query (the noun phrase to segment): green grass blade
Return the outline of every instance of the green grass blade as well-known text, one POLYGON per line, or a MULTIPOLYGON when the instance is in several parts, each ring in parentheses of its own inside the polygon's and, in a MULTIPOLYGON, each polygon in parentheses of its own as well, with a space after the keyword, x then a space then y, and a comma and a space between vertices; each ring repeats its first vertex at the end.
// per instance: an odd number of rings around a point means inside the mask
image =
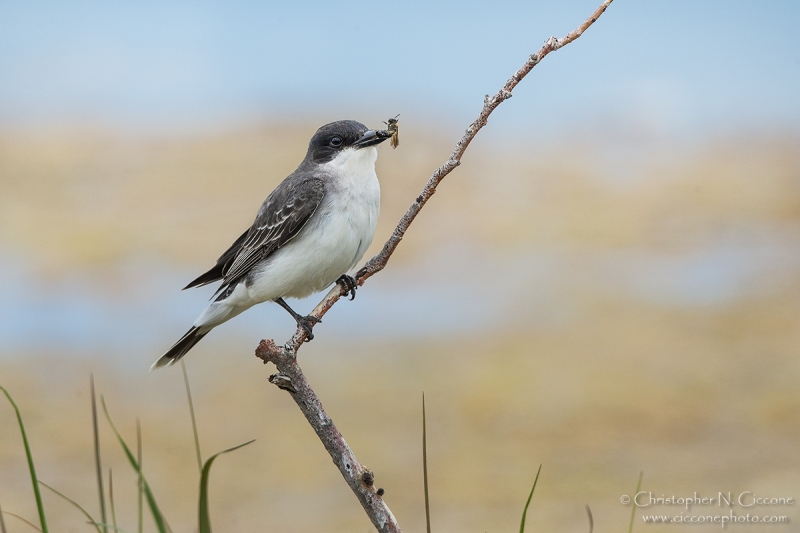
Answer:
POLYGON ((213 462, 219 455, 234 451, 255 441, 253 440, 247 442, 219 452, 211 456, 205 463, 202 470, 200 485, 200 493, 198 509, 199 533, 211 533, 211 527, 208 503, 208 484, 211 466, 213 462))
MULTIPOLYGON (((112 470, 113 469, 109 468, 109 500, 112 519, 113 527, 115 531, 118 530, 115 509, 114 495, 113 488, 113 479, 112 470)), ((104 525, 104 530, 108 527, 104 525)))
MULTIPOLYGON (((101 517, 102 523, 106 524, 107 520, 106 513, 101 461, 99 437, 99 428, 96 403, 96 398, 93 374, 90 373, 90 386, 94 443, 94 454, 98 489, 101 517)), ((103 526, 103 533, 107 533, 107 527, 103 526)))
POLYGON ((9 393, 4 387, 0 386, 0 390, 4 392, 16 413, 23 441, 35 497, 40 521, 41 529, 44 533, 48 533, 48 531, 45 514, 40 492, 37 481, 38 481, 32 456, 22 418, 18 407, 9 393))
POLYGON ((538 481, 542 466, 541 463, 536 475, 533 485, 527 500, 522 514, 519 532, 524 533, 526 517, 528 509, 538 481))
POLYGON ((636 489, 632 498, 631 497, 632 503, 632 510, 629 525, 628 533, 632 533, 633 526, 635 515, 635 513, 637 506, 635 502, 636 496, 639 492, 641 488, 641 486, 643 475, 643 471, 640 471, 640 475, 638 480, 636 489))
POLYGON ((7 533, 7 532, 3 518, 3 513, 1 507, 0 508, 0 533, 7 533))
POLYGON ((160 510, 146 480, 136 459, 115 426, 109 414, 103 397, 101 395, 101 403, 105 415, 108 422, 121 445, 130 463, 140 478, 147 501, 149 507, 159 533, 168 533, 169 529, 165 519, 160 510))
POLYGON ((590 508, 588 504, 587 503, 586 508, 586 509, 589 521, 589 527, 590 525, 589 533, 593 533, 593 516, 590 508))
POLYGON ((189 406, 193 432, 196 455, 199 471, 202 476, 203 467, 196 421, 195 414, 189 382, 188 375, 184 359, 181 359, 181 364, 189 406))
MULTIPOLYGON (((69 503, 76 508, 93 524, 97 523, 92 516, 79 504, 59 491, 40 480, 39 479, 39 483, 69 503)), ((101 533, 100 527, 96 526, 95 527, 98 533, 101 533)))
POLYGON ((25 523, 37 531, 42 532, 42 530, 34 524, 21 516, 11 512, 5 511, 3 511, 3 513, 16 518, 25 523))
MULTIPOLYGON (((140 476, 137 484, 138 492, 137 505, 138 503, 137 512, 138 523, 137 532, 139 533, 143 533, 143 484, 140 476)), ((136 422, 137 442, 137 457, 138 463, 142 468, 142 447, 141 426, 138 417, 136 422)))
POLYGON ((426 521, 426 528, 427 533, 431 533, 430 516, 429 494, 428 485, 427 453, 426 432, 426 419, 425 402, 424 391, 422 397, 423 430, 423 473, 426 521))

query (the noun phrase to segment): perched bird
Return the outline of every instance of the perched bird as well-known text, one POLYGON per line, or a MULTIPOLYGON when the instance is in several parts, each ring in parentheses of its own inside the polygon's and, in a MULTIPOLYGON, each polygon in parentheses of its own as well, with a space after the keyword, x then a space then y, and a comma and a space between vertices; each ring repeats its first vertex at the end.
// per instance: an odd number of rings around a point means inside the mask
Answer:
POLYGON ((354 296, 355 282, 347 273, 354 267, 371 244, 379 215, 380 189, 375 169, 377 145, 391 137, 391 132, 371 130, 359 122, 345 119, 322 126, 311 138, 306 156, 295 171, 282 181, 263 203, 251 227, 243 233, 217 261, 215 266, 191 282, 184 289, 222 281, 211 303, 182 337, 154 364, 152 368, 173 364, 214 328, 258 303, 273 301, 285 308, 312 339, 314 317, 298 315, 283 299, 287 297, 301 298, 322 290, 338 281, 354 296))

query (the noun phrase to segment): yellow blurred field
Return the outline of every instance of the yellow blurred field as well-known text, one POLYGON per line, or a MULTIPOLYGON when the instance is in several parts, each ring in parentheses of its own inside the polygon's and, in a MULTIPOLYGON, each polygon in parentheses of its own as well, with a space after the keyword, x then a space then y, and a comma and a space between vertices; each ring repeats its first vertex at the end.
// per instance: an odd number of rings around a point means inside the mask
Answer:
MULTIPOLYGON (((424 529, 421 453, 421 393, 427 397, 433 531, 514 531, 539 463, 543 470, 528 516, 528 531, 589 531, 584 506, 592 507, 596 532, 625 531, 631 508, 618 500, 634 490, 639 472, 644 471, 644 489, 663 496, 751 491, 766 496, 800 498, 797 454, 800 426, 800 140, 775 133, 667 146, 633 138, 599 139, 587 134, 560 141, 502 144, 479 137, 413 225, 386 271, 367 282, 354 302, 339 302, 301 353, 301 363, 329 413, 361 461, 374 471, 388 503, 406 532, 424 529)), ((91 130, 34 135, 3 133, 0 139, 0 263, 25 283, 0 310, 10 320, 24 299, 67 301, 73 296, 113 311, 148 297, 134 280, 187 278, 204 270, 248 224, 265 195, 301 160, 311 127, 268 126, 186 138, 142 138, 91 130)), ((161 308, 131 318, 115 345, 89 339, 66 340, 26 322, 26 334, 1 329, 0 380, 21 406, 41 479, 96 511, 88 385, 90 371, 125 437, 132 443, 137 416, 143 427, 145 472, 174 532, 195 530, 198 474, 180 369, 148 373, 149 364, 183 331, 172 324, 193 320, 161 308)), ((285 335, 289 323, 267 324, 245 336, 233 327, 209 337, 187 356, 204 456, 255 437, 256 443, 216 461, 212 475, 212 520, 218 531, 370 531, 372 526, 287 394, 266 382, 270 372, 251 354, 261 337, 285 335)), ((376 252, 434 168, 446 159, 460 131, 443 129, 434 134, 408 123, 398 150, 383 149, 378 164, 384 207, 372 252, 376 252)), ((33 520, 36 515, 20 438, 10 406, 0 407, 0 506, 33 520)), ((103 467, 113 469, 118 518, 126 531, 135 529, 135 480, 108 428, 102 424, 103 467)), ((88 531, 82 515, 51 494, 44 494, 52 531, 88 531)), ((749 510, 790 517, 790 525, 730 525, 738 531, 790 531, 800 519, 796 505, 749 510)), ((637 525, 633 531, 711 530, 719 525, 637 525)), ((176 285, 157 302, 186 299, 176 285)), ((691 513, 728 513, 719 507, 694 507, 691 513)), ((28 527, 6 516, 10 533, 28 527)), ((685 510, 661 507, 653 512, 677 514, 685 510)))

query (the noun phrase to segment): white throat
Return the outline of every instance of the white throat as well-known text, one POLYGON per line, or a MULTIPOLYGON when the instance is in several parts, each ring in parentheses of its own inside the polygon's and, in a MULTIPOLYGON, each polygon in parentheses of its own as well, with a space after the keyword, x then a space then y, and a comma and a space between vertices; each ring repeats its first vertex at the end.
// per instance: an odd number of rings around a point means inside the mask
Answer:
POLYGON ((375 174, 375 163, 377 159, 377 148, 373 146, 359 149, 351 148, 344 149, 330 161, 322 165, 324 170, 340 179, 344 180, 343 187, 355 185, 359 182, 370 181, 377 178, 375 174))

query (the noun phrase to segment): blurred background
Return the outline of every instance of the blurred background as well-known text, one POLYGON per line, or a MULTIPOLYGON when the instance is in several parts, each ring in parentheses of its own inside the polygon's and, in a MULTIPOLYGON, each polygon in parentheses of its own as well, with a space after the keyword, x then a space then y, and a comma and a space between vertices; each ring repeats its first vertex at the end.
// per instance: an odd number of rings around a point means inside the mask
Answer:
MULTIPOLYGON (((303 368, 350 445, 386 491, 385 499, 407 532, 424 530, 421 452, 421 394, 426 392, 433 528, 440 531, 515 531, 538 464, 544 464, 527 522, 530 531, 587 531, 586 504, 592 506, 596 532, 624 530, 632 508, 619 503, 644 471, 643 489, 660 496, 752 492, 769 497, 800 497, 797 452, 800 435, 800 44, 800 3, 719 1, 616 2, 581 39, 545 59, 497 111, 414 224, 385 271, 369 280, 354 301, 337 303, 300 354, 303 368)), ((501 5, 473 2, 202 3, 0 2, 0 326, 0 380, 20 405, 41 479, 96 513, 88 384, 91 371, 123 436, 133 442, 137 416, 142 423, 145 473, 174 531, 194 531, 198 474, 181 369, 147 369, 191 324, 215 289, 179 290, 208 267, 250 223, 265 196, 299 163, 317 126, 348 117, 374 127, 400 113, 400 148, 381 147, 382 215, 371 254, 377 251, 432 172, 446 158, 483 103, 549 36, 569 33, 597 7, 598 0, 508 2, 501 5)), ((281 308, 265 303, 215 330, 186 357, 204 456, 255 437, 256 443, 217 460, 211 482, 212 521, 220 531, 371 531, 371 525, 289 396, 266 382, 270 371, 251 355, 261 337, 285 341, 295 328, 281 308)), ((36 513, 14 411, 0 406, 0 506, 32 520, 36 513)), ((104 467, 113 469, 117 513, 123 530, 135 529, 135 479, 105 423, 100 425, 104 467)), ((53 531, 87 531, 83 516, 50 493, 43 495, 53 531)), ((786 532, 800 520, 796 506, 732 510, 735 514, 788 515, 794 524, 768 528, 786 532)), ((728 514, 725 507, 661 508, 658 514, 728 514)), ((676 531, 688 526, 637 524, 634 531, 676 531)), ((294 306, 307 313, 322 296, 317 295, 294 306)), ((29 527, 7 515, 9 532, 29 527)), ((760 531, 764 526, 736 524, 737 531, 760 531)))

